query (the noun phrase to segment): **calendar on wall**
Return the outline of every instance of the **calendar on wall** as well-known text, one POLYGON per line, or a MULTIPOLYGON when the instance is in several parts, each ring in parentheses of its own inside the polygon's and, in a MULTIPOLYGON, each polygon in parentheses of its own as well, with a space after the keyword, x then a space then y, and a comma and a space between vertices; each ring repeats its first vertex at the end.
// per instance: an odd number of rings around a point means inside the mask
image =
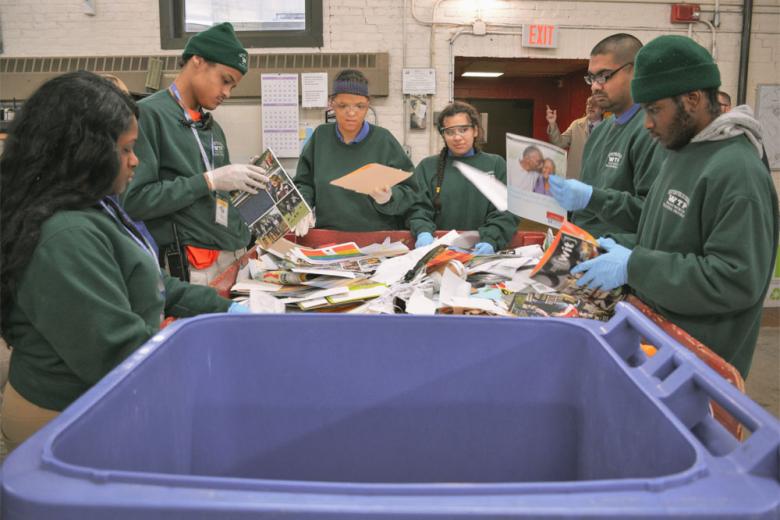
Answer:
POLYGON ((298 74, 291 74, 275 73, 275 74, 261 74, 262 116, 262 130, 263 148, 272 149, 277 157, 290 158, 298 157, 300 150, 299 129, 298 74))

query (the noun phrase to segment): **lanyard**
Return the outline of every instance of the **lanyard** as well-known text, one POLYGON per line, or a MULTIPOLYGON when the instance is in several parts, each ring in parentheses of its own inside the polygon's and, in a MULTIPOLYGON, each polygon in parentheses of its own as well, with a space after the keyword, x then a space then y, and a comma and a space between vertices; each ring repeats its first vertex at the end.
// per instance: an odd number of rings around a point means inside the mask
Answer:
MULTIPOLYGON (((98 202, 104 211, 106 213, 130 236, 139 247, 152 257, 158 269, 160 269, 157 256, 153 248, 142 234, 135 229, 130 229, 127 224, 123 220, 117 213, 117 208, 113 205, 115 204, 107 203, 105 199, 98 202)), ((122 209, 118 207, 118 211, 122 211, 122 209)))
POLYGON ((193 125, 193 121, 182 101, 180 94, 176 85, 172 83, 169 88, 169 90, 177 101, 184 113, 186 119, 198 145, 201 154, 206 168, 209 171, 214 170, 214 159, 215 155, 213 133, 210 136, 210 144, 212 160, 210 162, 197 132, 193 125))

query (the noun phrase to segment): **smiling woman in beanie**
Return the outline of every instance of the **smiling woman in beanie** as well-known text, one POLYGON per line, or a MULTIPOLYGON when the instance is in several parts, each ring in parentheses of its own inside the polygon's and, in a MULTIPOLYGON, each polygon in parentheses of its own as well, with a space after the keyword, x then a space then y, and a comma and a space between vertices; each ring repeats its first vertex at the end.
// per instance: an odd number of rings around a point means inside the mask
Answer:
POLYGON ((753 118, 749 107, 740 106, 721 116, 717 96, 721 76, 710 54, 693 40, 680 36, 661 36, 648 44, 637 54, 631 96, 646 110, 645 129, 670 152, 646 199, 636 235, 618 241, 635 246, 631 250, 608 239, 601 244, 609 252, 576 267, 572 272, 585 272, 579 283, 609 289, 626 283, 641 299, 735 366, 747 378, 759 330, 762 310, 778 245, 778 201, 773 182, 761 160, 762 140, 760 124, 753 118))
MULTIPOLYGON (((330 106, 335 111, 336 122, 318 126, 302 150, 294 182, 307 202, 315 211, 317 228, 352 231, 405 230, 404 216, 414 201, 416 185, 413 177, 391 188, 380 188, 370 195, 355 193, 330 184, 331 181, 370 163, 377 163, 408 171, 413 169, 412 163, 394 136, 384 128, 370 124, 365 120, 370 104, 368 81, 359 70, 344 70, 334 79, 330 106)), ((316 223, 313 216, 296 226, 296 234, 303 235, 316 223)))
POLYGON ((250 239, 250 230, 230 202, 229 191, 241 190, 253 193, 265 187, 267 180, 259 167, 241 164, 231 164, 224 132, 206 110, 213 110, 226 100, 247 71, 248 54, 236 36, 231 23, 222 23, 195 35, 187 43, 182 56, 182 70, 169 88, 158 92, 140 102, 139 137, 135 150, 141 162, 123 199, 126 210, 134 218, 144 220, 159 246, 162 264, 171 274, 194 283, 205 284, 243 254, 250 239))

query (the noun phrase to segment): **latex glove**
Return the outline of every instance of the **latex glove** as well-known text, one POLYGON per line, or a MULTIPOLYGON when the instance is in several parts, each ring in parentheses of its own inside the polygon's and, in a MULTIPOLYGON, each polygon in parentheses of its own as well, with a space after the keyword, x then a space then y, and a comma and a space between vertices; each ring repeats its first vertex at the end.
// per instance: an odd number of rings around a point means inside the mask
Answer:
POLYGON ((239 302, 233 302, 228 309, 226 313, 233 314, 242 314, 251 313, 251 312, 247 305, 239 302))
POLYGON ((573 179, 566 180, 556 175, 549 176, 551 194, 562 207, 569 211, 584 209, 589 203, 593 190, 592 186, 573 179))
POLYGON ((422 247, 427 246, 433 243, 434 239, 433 235, 428 232, 422 232, 417 235, 417 239, 415 244, 415 248, 419 248, 422 247))
POLYGON ((590 288, 608 291, 626 284, 628 276, 627 271, 628 263, 632 250, 618 244, 613 239, 607 238, 599 238, 598 241, 600 246, 607 251, 593 259, 580 263, 571 270, 571 274, 585 273, 577 282, 577 286, 589 286, 590 288))
POLYGON ((392 196, 392 191, 390 187, 386 186, 385 187, 374 189, 370 194, 376 203, 381 205, 385 204, 391 200, 392 196))
POLYGON ((315 226, 316 221, 315 216, 313 211, 305 217, 295 226, 294 231, 296 236, 303 236, 307 234, 309 230, 315 226))
POLYGON ((264 170, 256 166, 244 164, 230 164, 205 173, 211 189, 218 191, 232 191, 236 190, 245 191, 253 194, 257 193, 259 189, 265 189, 269 179, 264 173, 264 170))
POLYGON ((474 247, 472 251, 473 255, 490 255, 496 253, 492 245, 486 242, 478 242, 474 247))

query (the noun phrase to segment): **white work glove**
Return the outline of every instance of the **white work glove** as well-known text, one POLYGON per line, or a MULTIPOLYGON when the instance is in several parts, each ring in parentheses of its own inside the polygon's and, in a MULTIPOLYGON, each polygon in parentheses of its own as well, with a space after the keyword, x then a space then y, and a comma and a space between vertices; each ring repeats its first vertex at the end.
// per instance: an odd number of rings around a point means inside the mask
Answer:
POLYGON ((307 234, 310 228, 313 228, 315 225, 315 219, 314 212, 311 212, 305 217, 295 226, 294 231, 296 236, 303 236, 307 234))
POLYGON ((244 191, 255 194, 261 189, 266 189, 266 184, 270 180, 267 176, 263 174, 263 170, 257 166, 242 164, 230 164, 205 173, 210 189, 218 191, 233 191, 237 190, 244 191))
POLYGON ((390 187, 386 186, 385 187, 379 188, 374 189, 369 195, 373 198, 376 203, 381 205, 385 204, 391 200, 392 196, 392 191, 390 187))

